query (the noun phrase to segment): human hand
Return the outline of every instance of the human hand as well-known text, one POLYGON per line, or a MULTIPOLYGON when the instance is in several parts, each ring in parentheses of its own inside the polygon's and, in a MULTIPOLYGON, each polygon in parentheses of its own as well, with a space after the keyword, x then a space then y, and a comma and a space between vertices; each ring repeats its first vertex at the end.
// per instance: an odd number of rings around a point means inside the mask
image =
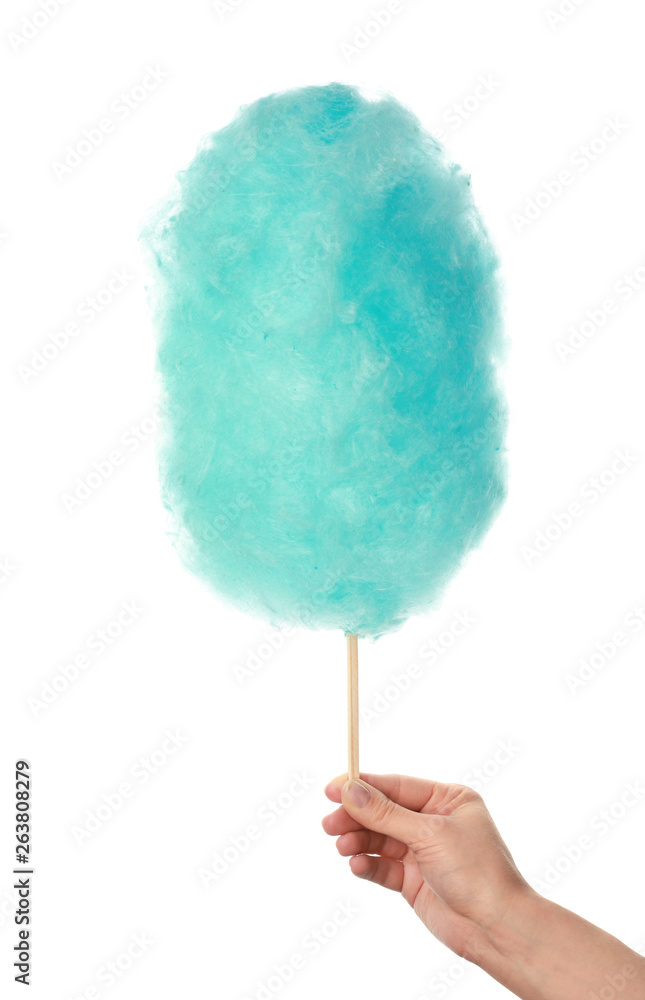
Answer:
POLYGON ((433 934, 456 953, 479 966, 523 1000, 586 1000, 621 993, 622 1000, 642 1000, 645 996, 645 958, 608 933, 534 891, 519 872, 480 795, 468 787, 396 775, 360 774, 361 781, 349 783, 345 774, 330 781, 324 793, 340 807, 322 820, 325 832, 336 836, 339 854, 350 857, 350 869, 356 875, 400 892, 433 934), (352 799, 354 789, 370 793, 364 803, 352 799))
POLYGON ((397 775, 360 774, 361 782, 348 782, 346 773, 332 780, 324 790, 329 799, 342 805, 323 819, 323 828, 327 834, 338 836, 336 846, 341 856, 349 856, 352 874, 401 893, 432 933, 456 953, 475 962, 493 930, 519 898, 534 892, 519 872, 480 795, 468 787, 397 775), (365 804, 353 800, 354 790, 369 794, 365 804))

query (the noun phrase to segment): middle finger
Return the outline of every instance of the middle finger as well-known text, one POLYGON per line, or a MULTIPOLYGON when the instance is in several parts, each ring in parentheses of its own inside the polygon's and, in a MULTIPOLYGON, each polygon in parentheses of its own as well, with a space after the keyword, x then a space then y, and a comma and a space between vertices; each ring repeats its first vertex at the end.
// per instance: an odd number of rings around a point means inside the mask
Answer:
POLYGON ((331 835, 339 835, 350 832, 362 830, 366 828, 357 820, 351 817, 342 805, 341 805, 338 809, 324 817, 322 821, 322 825, 325 832, 331 835))

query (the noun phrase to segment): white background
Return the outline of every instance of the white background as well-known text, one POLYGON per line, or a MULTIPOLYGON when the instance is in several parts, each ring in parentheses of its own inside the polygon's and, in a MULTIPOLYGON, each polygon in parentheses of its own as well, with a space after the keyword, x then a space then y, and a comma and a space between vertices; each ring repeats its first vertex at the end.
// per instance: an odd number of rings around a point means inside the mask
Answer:
POLYGON ((28 757, 33 769, 33 993, 37 998, 251 997, 297 951, 306 963, 274 997, 508 997, 506 990, 438 944, 398 896, 353 877, 319 822, 331 808, 321 789, 346 767, 345 650, 342 634, 298 632, 265 645, 265 625, 228 609, 184 570, 167 539, 156 477, 154 442, 154 334, 147 311, 137 233, 142 217, 193 155, 201 135, 227 124, 238 106, 277 89, 338 80, 397 95, 431 129, 441 129, 450 154, 472 174, 473 192, 504 264, 511 352, 505 377, 511 412, 509 498, 485 544, 453 582, 438 610, 361 649, 361 704, 379 707, 379 719, 361 727, 361 768, 459 781, 485 767, 484 796, 522 872, 548 895, 640 949, 645 943, 644 802, 617 807, 627 782, 645 781, 643 636, 623 623, 630 610, 645 605, 643 330, 645 290, 624 288, 644 281, 642 33, 634 0, 586 0, 557 23, 544 2, 407 0, 369 44, 348 50, 383 0, 243 0, 218 8, 203 0, 71 0, 22 43, 39 5, 11 0, 2 10, 3 135, 0 270, 3 282, 1 499, 2 759, 0 830, 0 980, 19 996, 12 980, 13 762, 28 757), (35 374, 25 370, 110 279, 112 269, 126 269, 126 286, 35 374), (629 640, 573 694, 565 681, 618 629, 629 640), (555 348, 610 296, 618 309, 564 361, 555 348), (433 663, 419 659, 418 649, 466 611, 477 621, 433 663), (117 449, 124 460, 87 500, 68 511, 63 498, 117 449), (262 835, 207 887, 199 874, 254 822, 262 835), (107 115, 113 131, 62 178, 54 165, 107 115), (314 954, 302 941, 349 899, 357 914, 314 954), (127 600, 142 610, 103 653, 87 650, 127 600), (78 828, 126 781, 134 795, 78 844, 78 828), (526 225, 516 217, 565 168, 573 181, 526 225), (128 950, 136 933, 153 942, 110 987, 100 970, 128 950), (124 119, 109 107, 149 77, 149 66, 167 74, 124 119), (89 663, 44 709, 32 707, 62 670, 84 651, 89 663), (267 804, 286 792, 295 774, 306 774, 312 784, 269 825, 267 804), (616 138, 589 158, 582 150, 610 120, 619 121, 616 138), (417 661, 423 672, 398 699, 391 680, 417 661), (577 500, 582 512, 560 536, 551 519, 577 500), (562 853, 586 833, 593 844, 574 865, 562 853), (263 664, 243 685, 233 671, 255 653, 263 664), (526 551, 550 523, 552 539, 536 557, 526 551), (634 456, 621 474, 607 472, 620 449, 634 456), (160 750, 169 730, 185 740, 172 756, 160 750), (501 740, 516 747, 505 764, 491 763, 501 740), (143 782, 141 760, 155 753, 156 771, 143 782), (590 480, 604 473, 605 486, 594 502, 590 480), (611 827, 604 833, 597 814, 611 806, 611 827))

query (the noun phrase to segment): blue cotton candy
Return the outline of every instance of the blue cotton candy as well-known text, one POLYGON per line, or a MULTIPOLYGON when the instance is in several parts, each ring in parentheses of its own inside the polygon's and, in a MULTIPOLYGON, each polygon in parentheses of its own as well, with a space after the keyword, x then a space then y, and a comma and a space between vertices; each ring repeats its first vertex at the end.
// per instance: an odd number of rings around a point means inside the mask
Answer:
POLYGON ((355 87, 332 84, 271 95, 241 109, 231 124, 203 139, 192 162, 178 173, 173 192, 152 211, 141 234, 152 272, 149 296, 158 333, 158 369, 161 377, 162 433, 158 451, 163 500, 171 515, 174 541, 185 563, 235 606, 274 624, 329 628, 376 638, 433 604, 470 549, 481 541, 505 499, 505 406, 498 375, 503 346, 497 257, 471 197, 470 179, 396 99, 367 100, 355 87))

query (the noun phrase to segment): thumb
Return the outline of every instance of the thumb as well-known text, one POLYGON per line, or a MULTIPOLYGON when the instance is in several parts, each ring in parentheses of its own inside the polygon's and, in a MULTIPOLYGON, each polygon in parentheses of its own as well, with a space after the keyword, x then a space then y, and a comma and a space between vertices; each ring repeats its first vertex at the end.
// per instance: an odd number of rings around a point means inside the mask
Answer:
POLYGON ((417 812, 409 810, 388 798, 384 793, 360 779, 346 781, 341 791, 341 800, 344 807, 349 814, 370 830, 390 836, 409 846, 427 836, 427 829, 424 823, 424 818, 417 812))

